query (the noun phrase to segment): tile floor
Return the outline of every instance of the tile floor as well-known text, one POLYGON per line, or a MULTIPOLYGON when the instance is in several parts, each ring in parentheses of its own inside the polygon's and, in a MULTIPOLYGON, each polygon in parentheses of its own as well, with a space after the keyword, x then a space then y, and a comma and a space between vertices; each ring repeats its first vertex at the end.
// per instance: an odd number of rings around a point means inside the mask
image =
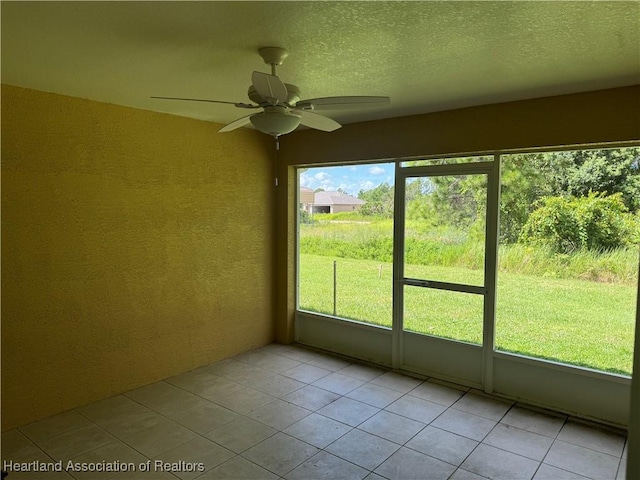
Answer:
POLYGON ((623 433, 493 398, 474 390, 431 379, 424 381, 298 347, 272 344, 199 369, 9 431, 2 434, 2 461, 73 464, 78 469, 39 473, 11 472, 8 479, 146 479, 285 479, 290 480, 337 479, 535 479, 623 479, 627 452, 623 433), (82 471, 83 465, 119 468, 114 472, 82 471), (140 470, 150 460, 150 472, 140 470), (168 468, 155 468, 157 461, 168 468))

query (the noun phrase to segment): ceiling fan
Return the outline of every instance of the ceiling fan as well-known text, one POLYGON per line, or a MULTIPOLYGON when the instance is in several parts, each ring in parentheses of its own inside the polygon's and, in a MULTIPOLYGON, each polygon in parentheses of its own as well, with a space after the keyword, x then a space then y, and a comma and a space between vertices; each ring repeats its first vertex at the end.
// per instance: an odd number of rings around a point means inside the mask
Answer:
POLYGON ((350 96, 328 97, 300 100, 300 89, 295 85, 283 83, 276 74, 276 67, 282 64, 288 53, 285 49, 277 47, 263 47, 257 51, 266 63, 271 66, 271 74, 254 71, 252 75, 252 83, 248 91, 248 97, 253 103, 246 103, 203 99, 151 96, 155 99, 175 100, 230 104, 239 108, 252 109, 261 109, 261 111, 240 118, 228 124, 219 130, 220 134, 231 131, 251 123, 258 130, 276 138, 291 132, 301 125, 323 131, 330 132, 342 127, 339 123, 328 117, 315 113, 314 110, 328 110, 372 107, 390 104, 390 98, 381 96, 350 96))

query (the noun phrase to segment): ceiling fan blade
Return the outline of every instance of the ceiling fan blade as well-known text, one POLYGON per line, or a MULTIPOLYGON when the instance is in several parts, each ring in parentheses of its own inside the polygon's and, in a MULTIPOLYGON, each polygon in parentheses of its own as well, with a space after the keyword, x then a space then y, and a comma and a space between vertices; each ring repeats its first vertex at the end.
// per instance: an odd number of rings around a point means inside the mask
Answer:
POLYGON ((231 131, 239 128, 249 124, 250 122, 250 118, 255 114, 251 114, 240 118, 226 125, 219 130, 218 133, 223 133, 231 131))
POLYGON ((215 103, 226 104, 230 104, 240 108, 260 108, 259 106, 255 105, 238 102, 220 101, 216 100, 202 99, 187 98, 177 97, 171 97, 151 96, 150 98, 154 99, 173 100, 187 101, 202 102, 215 103))
POLYGON ((301 119, 300 123, 305 126, 324 131, 329 132, 336 130, 342 126, 339 123, 332 119, 309 111, 302 110, 297 112, 301 115, 301 119))
POLYGON ((337 97, 327 97, 304 100, 297 102, 295 108, 298 109, 321 110, 329 110, 344 109, 361 108, 381 106, 390 104, 390 98, 383 96, 341 96, 337 97))
POLYGON ((287 100, 288 94, 287 89, 283 82, 276 76, 254 71, 252 75, 252 83, 257 93, 271 104, 275 105, 283 103, 287 100))

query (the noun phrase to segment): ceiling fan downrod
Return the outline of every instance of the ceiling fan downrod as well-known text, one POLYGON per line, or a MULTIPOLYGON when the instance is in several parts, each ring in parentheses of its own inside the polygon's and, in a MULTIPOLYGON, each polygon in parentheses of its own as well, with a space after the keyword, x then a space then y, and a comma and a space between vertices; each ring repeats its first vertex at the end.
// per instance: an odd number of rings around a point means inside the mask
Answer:
POLYGON ((286 49, 278 47, 263 47, 258 50, 259 54, 263 59, 266 64, 270 65, 271 69, 271 75, 276 76, 276 67, 281 65, 287 57, 288 53, 286 49))

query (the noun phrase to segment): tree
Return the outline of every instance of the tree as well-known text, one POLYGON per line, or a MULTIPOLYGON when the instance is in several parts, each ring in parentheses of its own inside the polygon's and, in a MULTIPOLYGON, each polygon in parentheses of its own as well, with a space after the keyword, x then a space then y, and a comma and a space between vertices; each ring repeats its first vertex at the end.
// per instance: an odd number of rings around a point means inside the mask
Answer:
POLYGON ((608 196, 604 194, 590 193, 584 197, 562 196, 544 197, 537 204, 538 208, 530 215, 522 230, 521 242, 535 245, 546 245, 561 253, 570 253, 579 249, 610 249, 625 246, 629 234, 625 220, 628 211, 622 200, 622 194, 618 193, 608 196))
POLYGON ((500 231, 501 242, 513 243, 517 241, 523 227, 532 211, 535 209, 534 205, 537 200, 546 196, 554 196, 563 194, 562 182, 567 170, 572 164, 571 159, 563 157, 557 158, 552 154, 543 153, 539 154, 517 154, 507 155, 502 158, 501 171, 500 231))
POLYGON ((358 194, 358 198, 366 202, 359 210, 362 215, 375 215, 387 218, 393 218, 394 192, 394 188, 385 182, 370 190, 360 190, 358 194))
POLYGON ((532 154, 517 154, 503 156, 501 171, 500 235, 502 241, 511 243, 517 241, 528 218, 535 208, 536 201, 544 197, 561 196, 586 197, 592 192, 607 195, 621 192, 623 204, 632 212, 640 211, 640 148, 626 148, 622 149, 586 150, 532 154))
POLYGON ((574 166, 570 169, 566 182, 566 189, 569 194, 575 196, 585 196, 592 192, 602 193, 609 195, 621 193, 623 202, 631 212, 636 212, 640 207, 640 148, 627 148, 626 149, 584 150, 570 153, 574 166))

